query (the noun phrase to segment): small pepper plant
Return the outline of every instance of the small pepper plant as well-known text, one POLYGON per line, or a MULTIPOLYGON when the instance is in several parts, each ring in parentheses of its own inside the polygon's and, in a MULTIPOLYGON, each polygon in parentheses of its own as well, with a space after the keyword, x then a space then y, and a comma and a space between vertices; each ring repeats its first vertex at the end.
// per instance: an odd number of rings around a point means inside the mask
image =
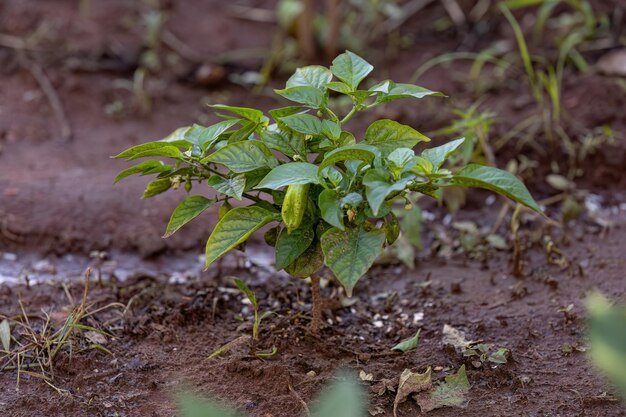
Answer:
POLYGON ((361 139, 344 128, 354 115, 398 99, 418 99, 443 95, 419 86, 386 80, 365 89, 360 86, 374 67, 349 50, 334 59, 330 68, 315 65, 299 68, 288 80, 284 89, 274 91, 297 105, 270 110, 268 118, 261 110, 217 104, 212 106, 223 120, 209 127, 195 125, 178 129, 165 139, 134 146, 115 156, 129 161, 144 158, 167 158, 172 164, 150 159, 120 172, 115 181, 133 174, 156 175, 156 179, 148 184, 142 197, 147 198, 181 186, 188 192, 197 187, 203 192, 210 188, 218 195, 214 199, 195 194, 185 198, 173 212, 164 236, 168 237, 208 208, 220 204, 218 221, 206 243, 206 268, 230 250, 240 247, 256 231, 269 224, 275 224, 265 234, 266 242, 275 247, 275 268, 298 278, 311 278, 313 303, 311 329, 316 332, 320 324, 322 300, 320 296, 318 272, 325 266, 329 268, 350 297, 359 280, 370 268, 385 246, 393 244, 400 232, 400 225, 392 209, 393 204, 404 203, 407 210, 411 210, 410 195, 417 192, 437 199, 446 186, 467 186, 484 188, 503 195, 536 211, 541 210, 521 181, 508 172, 492 167, 470 164, 452 171, 442 167, 446 160, 463 142, 462 138, 415 154, 413 147, 430 139, 409 126, 387 119, 377 120, 370 125, 361 139), (352 100, 352 108, 343 116, 331 108, 330 95, 346 95, 352 100), (233 207, 231 200, 242 201, 233 207))

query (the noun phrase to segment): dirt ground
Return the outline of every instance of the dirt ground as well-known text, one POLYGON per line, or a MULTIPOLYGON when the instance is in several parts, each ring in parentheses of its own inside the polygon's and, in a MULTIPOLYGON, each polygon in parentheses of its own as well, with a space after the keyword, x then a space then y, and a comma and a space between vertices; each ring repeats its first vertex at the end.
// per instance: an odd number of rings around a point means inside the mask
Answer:
MULTIPOLYGON (((626 171, 626 94, 613 79, 593 72, 584 74, 568 71, 563 85, 564 127, 570 135, 607 124, 616 134, 616 141, 585 159, 577 187, 588 192, 588 212, 563 231, 546 226, 540 218, 529 217, 526 223, 523 277, 512 275, 510 249, 468 254, 459 250, 459 234, 441 225, 468 219, 488 228, 495 223, 500 205, 484 206, 486 193, 471 193, 465 212, 453 216, 430 202, 426 207, 434 216, 424 229, 424 247, 414 270, 394 262, 381 262, 357 285, 355 304, 343 307, 337 285, 331 280, 322 292, 331 303, 325 313, 327 324, 318 338, 307 332, 310 294, 306 283, 272 271, 270 263, 228 256, 219 268, 202 273, 198 257, 215 220, 212 212, 202 215, 193 226, 163 241, 160 236, 183 191, 141 201, 146 178, 131 178, 113 187, 112 180, 125 164, 108 158, 131 145, 160 138, 183 125, 214 120, 205 104, 218 102, 264 108, 280 104, 277 99, 221 79, 209 88, 198 85, 192 75, 202 62, 180 62, 148 84, 153 110, 143 117, 116 85, 133 77, 142 43, 142 33, 120 22, 135 19, 143 6, 120 0, 93 2, 88 15, 81 14, 76 1, 3 0, 0 4, 0 34, 18 37, 39 36, 35 52, 19 47, 0 36, 0 276, 55 265, 57 279, 43 285, 0 285, 0 318, 20 314, 20 299, 27 313, 35 315, 44 310, 62 321, 84 289, 79 274, 90 263, 90 251, 109 251, 110 261, 102 267, 106 279, 103 287, 92 284, 88 298, 95 308, 117 303, 128 307, 120 318, 117 306, 89 317, 90 326, 103 326, 114 335, 103 345, 110 351, 60 352, 52 386, 24 373, 18 385, 15 371, 0 371, 0 410, 6 416, 175 416, 174 394, 183 386, 220 399, 255 417, 292 417, 302 414, 301 398, 308 402, 342 366, 372 374, 375 381, 363 383, 370 391, 370 412, 383 417, 392 416, 394 392, 376 390, 387 379, 395 386, 404 368, 421 371, 432 365, 437 380, 467 364, 471 388, 467 407, 434 410, 432 416, 624 416, 626 411, 587 360, 584 327, 584 297, 594 288, 615 299, 626 295, 626 171), (231 283, 233 275, 245 280, 255 291, 263 309, 275 312, 262 323, 259 350, 277 347, 277 355, 260 360, 243 347, 213 360, 206 359, 216 348, 251 330, 234 316, 251 312, 231 283), (507 363, 496 367, 486 363, 481 368, 441 344, 444 323, 465 331, 468 338, 511 350, 507 363), (35 76, 38 67, 43 68, 67 115, 73 137, 63 139, 59 121, 35 76), (414 334, 422 328, 419 349, 403 354, 391 353, 390 347, 414 334), (531 243, 542 231, 550 234, 563 254, 550 262, 542 243, 531 243), (121 114, 111 115, 105 110, 121 96, 126 108, 121 114), (440 242, 447 241, 455 250, 444 256, 440 242), (124 278, 114 265, 124 265, 124 278), (64 288, 58 277, 69 279, 64 288)), ((166 27, 208 63, 223 53, 244 48, 268 48, 273 38, 273 25, 234 18, 225 1, 171 1, 166 27)), ((428 58, 454 50, 481 50, 496 39, 513 39, 501 17, 490 23, 489 37, 476 31, 432 33, 425 24, 443 12, 437 4, 404 25, 414 44, 396 54, 373 54, 378 76, 404 81, 428 58)), ((469 66, 459 63, 426 73, 418 83, 452 97, 387 108, 375 116, 393 118, 425 132, 434 132, 452 119, 442 106, 470 104, 479 98, 461 77, 469 66)), ((502 135, 534 109, 532 100, 519 74, 490 88, 483 105, 500 113, 494 136, 502 135)), ((538 201, 559 194, 542 179, 548 158, 533 152, 541 167, 526 181, 538 201)), ((223 65, 226 71, 239 74, 258 69, 258 59, 223 65)), ((399 416, 419 415, 417 403, 408 401, 399 407, 399 416)), ((511 146, 500 155, 503 164, 519 151, 511 146)), ((566 162, 559 149, 548 155, 559 164, 566 162)), ((598 8, 611 11, 613 2, 596 2, 598 8)), ((365 119, 355 121, 355 130, 363 129, 365 119)), ((558 209, 550 208, 547 214, 556 218, 558 209)), ((507 222, 498 231, 506 236, 507 222)), ((593 64, 601 55, 587 57, 593 64)))

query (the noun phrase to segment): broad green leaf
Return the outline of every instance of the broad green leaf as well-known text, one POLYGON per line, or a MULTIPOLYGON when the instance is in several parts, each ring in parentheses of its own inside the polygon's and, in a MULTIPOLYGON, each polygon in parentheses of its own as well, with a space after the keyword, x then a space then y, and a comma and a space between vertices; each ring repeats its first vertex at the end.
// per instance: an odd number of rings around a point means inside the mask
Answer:
POLYGON ((208 106, 220 110, 224 110, 229 111, 238 115, 244 118, 257 123, 262 123, 267 122, 267 118, 264 115, 262 111, 252 108, 238 107, 219 104, 211 105, 208 106))
POLYGON ((178 408, 179 408, 181 417, 241 417, 241 415, 234 410, 223 406, 216 402, 199 397, 191 394, 184 393, 177 396, 178 408))
POLYGON ((361 81, 372 71, 374 67, 362 58, 355 54, 347 50, 346 52, 336 57, 333 61, 330 69, 336 77, 350 86, 352 90, 356 90, 361 81))
POLYGON ((383 119, 373 123, 368 127, 364 138, 364 142, 370 145, 377 147, 385 157, 398 148, 412 148, 418 143, 422 141, 430 141, 430 139, 409 126, 387 119, 383 119))
POLYGON ((11 337, 11 333, 9 321, 5 318, 0 324, 0 342, 4 351, 9 352, 10 351, 11 337))
POLYGON ((318 205, 321 213, 321 217, 329 224, 341 230, 345 229, 343 220, 344 214, 340 197, 336 191, 331 189, 326 189, 321 192, 318 198, 318 205))
POLYGON ((375 217, 379 215, 379 211, 385 200, 390 194, 396 191, 404 190, 409 182, 414 178, 410 177, 404 177, 397 181, 393 181, 390 176, 385 170, 379 169, 369 169, 362 180, 366 190, 366 197, 375 217))
POLYGON ((159 142, 149 142, 134 146, 125 150, 117 155, 116 155, 111 158, 122 159, 128 159, 134 157, 139 154, 145 153, 158 150, 158 149, 172 147, 172 143, 157 141, 159 142))
POLYGON ((259 123, 251 121, 243 122, 241 128, 231 133, 228 137, 228 142, 233 143, 250 139, 259 126, 259 123))
POLYGON ((258 185, 259 182, 270 172, 270 168, 265 167, 258 169, 244 173, 246 178, 246 182, 244 192, 250 191, 251 190, 258 185))
POLYGON ((280 165, 272 169, 255 188, 261 189, 262 188, 276 190, 288 185, 297 184, 319 184, 318 171, 318 167, 312 164, 303 162, 293 162, 280 165))
POLYGON ((315 240, 297 259, 285 268, 285 271, 292 276, 298 278, 307 278, 321 269, 324 265, 324 256, 319 241, 315 240))
POLYGON ((328 83, 332 78, 332 73, 328 68, 317 65, 312 65, 296 69, 295 73, 289 78, 286 84, 287 88, 304 86, 313 87, 319 90, 325 90, 328 83))
POLYGON ((126 159, 129 161, 145 157, 161 157, 174 158, 179 159, 182 155, 182 154, 178 147, 171 145, 166 146, 158 147, 145 150, 142 152, 136 153, 126 159))
POLYGON ((284 124, 279 120, 283 117, 303 112, 302 107, 298 106, 289 106, 281 108, 269 110, 268 112, 275 121, 278 126, 282 129, 284 129, 284 124))
POLYGON ((217 224, 207 242, 206 249, 206 270, 217 259, 229 251, 248 239, 251 234, 266 224, 276 219, 276 214, 257 206, 249 206, 247 207, 236 207, 227 212, 224 216, 217 224))
POLYGON ((338 140, 340 137, 342 132, 341 127, 339 124, 330 120, 324 120, 322 123, 322 133, 334 141, 338 140))
POLYGON ((169 171, 172 169, 172 166, 156 160, 148 160, 150 161, 145 161, 124 170, 119 173, 114 180, 114 184, 127 177, 131 175, 140 173, 142 175, 147 175, 155 173, 159 173, 169 171))
POLYGON ((419 342, 419 338, 421 331, 421 327, 414 336, 409 339, 403 341, 391 348, 391 350, 398 351, 405 353, 406 352, 417 348, 419 342))
POLYGON ((352 92, 353 91, 350 85, 347 84, 343 82, 331 82, 327 84, 327 88, 333 91, 335 91, 344 94, 348 94, 352 92))
POLYGON ((426 413, 435 409, 443 407, 465 407, 468 401, 467 395, 468 395, 470 388, 469 382, 466 374, 465 365, 462 365, 456 374, 446 375, 444 382, 438 382, 432 391, 420 392, 414 395, 414 398, 419 405, 422 413, 426 413))
POLYGON ((380 104, 403 98, 415 98, 419 99, 428 96, 445 96, 441 93, 432 91, 422 87, 410 84, 403 84, 401 83, 397 84, 390 80, 386 80, 372 87, 367 91, 374 92, 378 95, 376 103, 380 104))
POLYGON ((452 179, 454 185, 483 188, 505 196, 534 210, 541 213, 541 209, 535 201, 525 186, 519 179, 509 172, 492 167, 474 164, 470 164, 459 171, 452 179))
POLYGON ((276 269, 280 270, 285 268, 291 264, 306 251, 313 241, 315 236, 315 233, 310 224, 303 224, 299 228, 288 233, 287 228, 283 228, 278 237, 275 247, 276 252, 275 265, 276 269))
POLYGON ((398 219, 391 209, 390 206, 389 213, 385 213, 384 224, 383 228, 386 235, 386 243, 391 246, 398 238, 400 234, 400 228, 398 219))
POLYGON ((308 114, 293 114, 295 115, 285 116, 280 119, 286 126, 295 131, 299 133, 310 135, 319 135, 322 131, 322 124, 320 119, 312 115, 308 114))
POLYGON ((586 300, 587 308, 589 313, 587 330, 591 344, 590 355, 593 362, 609 379, 618 389, 623 398, 626 399, 626 355, 626 304, 613 305, 602 295, 598 293, 592 293, 586 300))
POLYGON ((283 89, 284 90, 273 90, 278 94, 287 99, 295 102, 303 104, 309 107, 317 109, 323 106, 326 100, 325 93, 316 87, 308 86, 300 86, 283 89))
POLYGON ((235 278, 234 281, 235 284, 242 293, 244 293, 255 309, 259 308, 258 307, 256 296, 254 293, 248 286, 245 282, 240 279, 235 278))
POLYGON ((346 290, 348 297, 352 296, 353 289, 358 281, 370 268, 382 250, 385 239, 385 233, 379 229, 375 229, 368 231, 361 227, 357 227, 343 231, 337 228, 331 229, 324 234, 321 239, 322 247, 326 263, 335 275, 338 280, 346 290))
POLYGON ((229 178, 223 178, 217 175, 212 176, 207 180, 207 184, 212 187, 218 192, 234 198, 238 200, 242 200, 242 195, 245 189, 246 185, 246 178, 245 174, 239 174, 229 178))
POLYGON ((221 134, 236 124, 241 122, 241 119, 232 119, 228 120, 225 120, 211 126, 205 127, 198 125, 194 125, 185 133, 185 139, 189 142, 200 147, 203 150, 210 148, 221 134))
POLYGON ((464 143, 465 138, 460 138, 439 146, 427 149, 422 152, 420 156, 424 158, 430 162, 435 169, 439 169, 443 164, 456 149, 464 143))
POLYGON ((168 190, 172 185, 172 181, 168 178, 162 178, 164 179, 159 179, 152 181, 148 183, 144 192, 142 198, 149 198, 162 193, 168 190))
POLYGON ((301 135, 296 133, 295 134, 285 131, 272 131, 266 130, 261 133, 261 140, 270 148, 282 153, 287 157, 292 158, 297 155, 302 156, 306 155, 306 151, 305 142, 301 135))
POLYGON ((409 210, 403 210, 399 213, 401 229, 404 237, 413 245, 418 249, 422 249, 422 226, 423 220, 421 208, 417 205, 415 205, 409 210))
POLYGON ((173 234, 183 226, 195 218, 207 209, 216 203, 216 199, 211 199, 201 196, 189 196, 180 203, 173 212, 163 237, 166 238, 173 234))
POLYGON ((355 378, 344 375, 338 375, 334 382, 324 389, 317 400, 315 401, 311 411, 311 417, 364 417, 368 414, 366 409, 367 405, 367 398, 361 386, 356 382, 355 378))
POLYGON ((239 173, 248 172, 265 167, 272 168, 276 166, 278 162, 269 149, 264 143, 256 140, 248 140, 229 144, 213 153, 206 158, 202 160, 203 163, 210 162, 224 165, 234 172, 239 173))
POLYGON ((417 163, 415 159, 415 153, 412 149, 406 148, 397 148, 388 155, 387 159, 389 167, 395 178, 400 177, 402 173, 407 171, 411 169, 417 163))
POLYGON ((174 143, 178 146, 182 146, 186 142, 185 137, 186 133, 190 128, 190 126, 184 126, 186 127, 181 127, 177 129, 164 138, 159 141, 162 142, 167 142, 171 144, 174 143))
POLYGON ((359 160, 368 163, 372 163, 375 157, 380 153, 376 147, 364 144, 356 144, 338 148, 326 154, 318 169, 319 173, 325 168, 339 162, 350 160, 359 160))
POLYGON ((360 194, 355 192, 352 192, 340 199, 341 206, 347 205, 351 207, 355 208, 359 206, 363 200, 363 198, 360 194))

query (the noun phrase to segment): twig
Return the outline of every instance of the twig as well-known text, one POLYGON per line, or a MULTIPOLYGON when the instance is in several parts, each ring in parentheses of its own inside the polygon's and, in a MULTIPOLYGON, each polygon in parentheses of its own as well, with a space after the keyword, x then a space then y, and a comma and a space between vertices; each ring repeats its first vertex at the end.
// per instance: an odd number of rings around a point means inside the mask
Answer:
POLYGON ((341 14, 341 5, 339 0, 327 0, 327 11, 328 33, 326 40, 325 51, 326 59, 329 61, 333 59, 337 52, 337 48, 342 15, 341 14))
POLYGON ((168 47, 174 51, 180 56, 185 59, 192 62, 203 62, 204 58, 201 54, 191 48, 185 43, 181 40, 173 33, 165 29, 162 33, 161 38, 162 42, 168 47))
POLYGON ((61 135, 63 139, 67 141, 71 140, 73 133, 60 98, 52 84, 41 67, 35 62, 26 60, 23 58, 19 60, 24 68, 28 69, 39 85, 39 86, 44 93, 56 117, 61 129, 61 135))
POLYGON ((312 318, 310 326, 311 332, 314 334, 318 334, 322 319, 322 302, 320 284, 320 277, 315 273, 310 276, 311 281, 312 303, 312 318))
POLYGON ((228 7, 229 14, 233 17, 238 19, 247 20, 255 22, 268 23, 277 23, 277 19, 275 10, 270 9, 258 8, 235 4, 228 7))
POLYGON ((298 36, 299 48, 303 58, 308 61, 314 59, 315 55, 315 41, 313 23, 315 13, 313 0, 302 0, 303 8, 298 20, 298 36))
POLYGON ((466 18, 462 10, 456 0, 442 0, 443 5, 451 19, 455 24, 460 27, 465 25, 466 21, 466 18))
POLYGON ((310 411, 306 403, 301 397, 294 389, 291 383, 290 376, 287 384, 290 391, 302 406, 304 410, 305 416, 310 417, 311 415, 310 411))

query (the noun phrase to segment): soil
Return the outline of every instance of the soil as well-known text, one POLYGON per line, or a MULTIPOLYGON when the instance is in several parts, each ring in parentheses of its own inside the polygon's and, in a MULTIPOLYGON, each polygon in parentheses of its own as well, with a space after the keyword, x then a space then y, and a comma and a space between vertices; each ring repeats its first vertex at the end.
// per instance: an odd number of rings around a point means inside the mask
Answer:
MULTIPOLYGON (((217 269, 202 273, 198 256, 215 221, 214 213, 204 213, 195 226, 164 240, 160 236, 183 191, 141 201, 146 178, 130 178, 113 187, 112 179, 127 164, 107 158, 132 145, 165 136, 178 127, 195 121, 206 124, 215 120, 205 104, 219 102, 267 109, 280 103, 265 92, 257 95, 225 78, 198 83, 198 68, 219 67, 218 74, 241 75, 260 66, 254 54, 244 60, 215 63, 223 54, 244 48, 269 48, 275 25, 235 18, 225 1, 167 1, 167 28, 200 58, 170 62, 158 77, 149 77, 146 88, 151 97, 151 111, 143 116, 131 94, 116 86, 133 77, 143 45, 141 28, 130 25, 148 6, 123 1, 89 2, 88 14, 71 1, 4 0, 0 5, 0 34, 35 40, 33 51, 17 48, 0 35, 0 278, 13 283, 0 285, 0 318, 17 316, 23 309, 34 316, 46 311, 60 324, 83 293, 80 275, 86 265, 99 267, 105 280, 101 287, 93 281, 87 298, 93 309, 116 303, 128 306, 123 315, 117 304, 86 319, 86 323, 113 334, 102 343, 111 354, 91 349, 79 351, 89 344, 82 335, 71 340, 73 351, 63 350, 56 359, 52 386, 31 375, 0 371, 0 411, 9 416, 175 416, 175 393, 182 387, 221 399, 253 417, 292 417, 302 414, 301 399, 308 403, 342 366, 373 375, 375 381, 363 383, 369 389, 388 379, 394 387, 405 368, 422 372, 430 365, 437 381, 466 364, 471 387, 467 407, 434 410, 432 416, 620 416, 626 413, 605 381, 592 368, 585 353, 584 298, 594 288, 615 299, 626 294, 624 275, 626 238, 626 143, 626 95, 615 78, 568 70, 563 85, 564 128, 571 136, 605 124, 613 129, 617 140, 579 163, 578 190, 587 190, 587 212, 565 230, 551 229, 537 217, 525 219, 523 277, 511 274, 511 250, 461 251, 459 233, 444 225, 468 219, 488 229, 496 220, 500 207, 484 204, 487 193, 470 193, 464 213, 452 216, 430 202, 425 206, 435 217, 424 230, 425 246, 413 271, 391 261, 382 261, 357 285, 356 304, 342 308, 340 292, 332 280, 323 289, 326 324, 318 337, 307 332, 310 294, 307 283, 273 271, 266 252, 254 241, 252 259, 230 254, 217 269), (243 345, 215 359, 206 359, 216 348, 250 331, 250 308, 232 286, 232 275, 246 280, 256 293, 263 309, 276 313, 263 321, 257 350, 278 349, 277 355, 259 360, 243 345), (444 323, 465 331, 468 338, 511 350, 506 364, 479 366, 441 344, 444 323), (60 124, 32 70, 42 67, 67 115, 73 137, 63 139, 60 124), (403 354, 390 353, 390 347, 413 335, 422 328, 419 349, 403 354), (542 234, 551 235, 564 257, 548 255, 541 241, 542 234), (88 256, 93 251, 107 251, 109 260, 100 265, 88 256), (110 114, 111 104, 122 104, 122 112, 110 114)), ((434 56, 456 50, 480 51, 498 39, 513 40, 503 19, 489 15, 486 28, 434 32, 429 24, 445 13, 438 3, 408 22, 402 30, 414 43, 398 53, 371 51, 379 76, 407 81, 417 67, 434 56)), ((502 135, 533 111, 533 103, 520 72, 488 85, 483 108, 497 109, 500 120, 492 135, 502 135)), ((429 133, 451 121, 445 99, 435 99, 387 107, 374 116, 393 118, 429 133)), ((454 104, 467 106, 483 95, 467 86, 468 64, 459 62, 427 72, 418 83, 451 96, 454 104)), ((526 181, 539 200, 558 193, 542 179, 552 163, 567 167, 563 149, 551 149, 544 154, 521 148, 541 165, 526 181)), ((391 417, 394 392, 370 392, 370 410, 391 417)), ((418 415, 419 408, 411 399, 399 407, 399 416, 418 415)), ((497 155, 503 165, 521 150, 512 145, 497 155)), ((362 130, 367 119, 355 119, 354 131, 362 130)), ((611 12, 610 2, 593 2, 598 7, 611 12)), ((602 51, 586 56, 592 65, 602 51)), ((547 214, 557 218, 559 209, 550 207, 547 214)))

